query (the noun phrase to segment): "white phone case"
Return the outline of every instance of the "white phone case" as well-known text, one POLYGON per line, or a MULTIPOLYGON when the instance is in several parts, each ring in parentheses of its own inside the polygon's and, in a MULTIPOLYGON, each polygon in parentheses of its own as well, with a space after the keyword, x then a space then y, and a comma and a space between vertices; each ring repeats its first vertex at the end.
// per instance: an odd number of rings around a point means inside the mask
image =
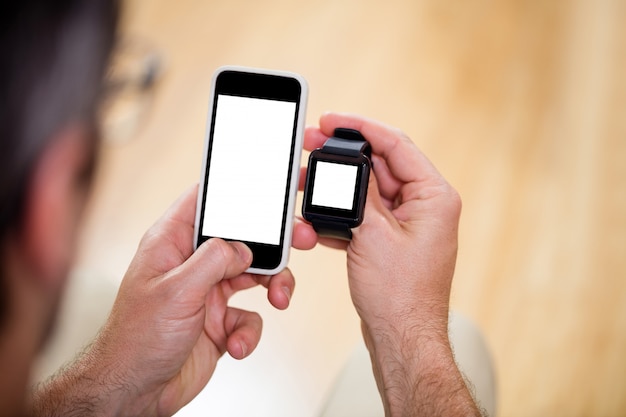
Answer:
POLYGON ((280 76, 293 78, 299 82, 301 88, 301 92, 296 121, 296 131, 289 186, 283 238, 281 242, 282 248, 280 262, 275 268, 266 269, 251 267, 246 272, 265 275, 273 275, 283 270, 287 265, 292 238, 296 198, 299 179, 301 157, 306 114, 306 106, 308 94, 308 86, 306 80, 298 74, 282 71, 236 66, 224 66, 217 69, 213 75, 205 133, 205 137, 202 166, 196 211, 194 237, 194 248, 196 248, 199 238, 204 196, 203 191, 205 186, 207 165, 208 161, 207 157, 209 149, 211 124, 214 111, 217 78, 223 71, 232 71, 280 76))

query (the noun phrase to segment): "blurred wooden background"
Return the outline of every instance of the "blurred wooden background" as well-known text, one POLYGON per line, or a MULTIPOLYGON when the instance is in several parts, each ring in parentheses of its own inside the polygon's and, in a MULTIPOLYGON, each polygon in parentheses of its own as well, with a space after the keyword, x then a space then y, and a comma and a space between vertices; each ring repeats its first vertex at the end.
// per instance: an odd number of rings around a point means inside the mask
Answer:
MULTIPOLYGON (((472 318, 483 328, 495 359, 498 376, 498 410, 500 416, 626 416, 626 64, 626 2, 617 0, 466 0, 325 0, 316 2, 231 0, 134 0, 127 3, 123 34, 149 43, 163 56, 165 67, 144 126, 132 140, 106 144, 76 269, 119 282, 143 232, 183 190, 198 180, 211 73, 220 65, 235 64, 290 70, 301 73, 311 85, 307 123, 314 124, 324 110, 357 112, 400 127, 419 145, 460 192, 464 202, 457 273, 453 290, 453 308, 472 318)), ((205 393, 188 408, 201 416, 213 411, 222 415, 314 416, 333 379, 359 335, 358 321, 352 310, 346 286, 344 261, 340 253, 318 248, 305 254, 293 250, 291 265, 299 284, 290 311, 273 313, 259 292, 241 296, 238 302, 265 315, 265 337, 252 359, 239 363, 225 359, 205 393)))

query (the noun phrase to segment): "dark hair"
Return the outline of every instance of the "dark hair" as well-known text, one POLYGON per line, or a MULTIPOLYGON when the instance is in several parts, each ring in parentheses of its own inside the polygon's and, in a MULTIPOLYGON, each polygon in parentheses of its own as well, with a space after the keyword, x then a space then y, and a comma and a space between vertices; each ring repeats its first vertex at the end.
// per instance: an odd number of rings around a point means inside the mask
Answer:
MULTIPOLYGON (((41 153, 55 133, 69 123, 95 120, 102 81, 114 40, 119 9, 118 2, 113 0, 21 0, 4 2, 0 7, 0 246, 6 241, 10 233, 21 227, 27 187, 34 167, 41 153)), ((7 308, 5 265, 0 265, 0 324, 7 308)), ((2 263, 6 255, 0 252, 2 263)))

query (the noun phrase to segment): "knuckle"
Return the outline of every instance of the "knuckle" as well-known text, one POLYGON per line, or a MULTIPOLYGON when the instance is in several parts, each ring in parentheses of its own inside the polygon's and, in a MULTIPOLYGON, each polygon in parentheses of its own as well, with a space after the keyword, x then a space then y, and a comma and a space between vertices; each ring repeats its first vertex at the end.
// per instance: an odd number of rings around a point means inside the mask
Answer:
POLYGON ((399 128, 396 128, 395 130, 397 135, 403 140, 413 143, 411 139, 406 132, 399 128))
POLYGON ((462 206, 462 201, 461 197, 459 193, 456 189, 449 185, 448 186, 445 194, 446 198, 444 208, 447 215, 445 217, 448 221, 456 223, 458 222, 461 214, 462 206))
POLYGON ((263 320, 261 315, 257 312, 253 312, 254 319, 255 325, 256 326, 255 329, 256 330, 258 335, 260 336, 262 332, 263 326, 263 320))
POLYGON ((450 186, 449 193, 450 199, 449 197, 451 207, 455 209, 456 211, 460 213, 462 208, 462 199, 459 192, 454 188, 455 187, 450 186))

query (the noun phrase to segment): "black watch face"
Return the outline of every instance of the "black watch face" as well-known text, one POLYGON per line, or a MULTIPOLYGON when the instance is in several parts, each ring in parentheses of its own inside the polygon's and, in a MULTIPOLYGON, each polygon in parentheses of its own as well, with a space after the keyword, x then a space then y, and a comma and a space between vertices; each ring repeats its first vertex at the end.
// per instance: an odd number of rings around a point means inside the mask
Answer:
POLYGON ((350 227, 356 227, 362 220, 369 176, 370 162, 366 156, 353 157, 329 154, 316 150, 310 155, 303 205, 303 216, 309 221, 322 220, 347 223, 350 227))

